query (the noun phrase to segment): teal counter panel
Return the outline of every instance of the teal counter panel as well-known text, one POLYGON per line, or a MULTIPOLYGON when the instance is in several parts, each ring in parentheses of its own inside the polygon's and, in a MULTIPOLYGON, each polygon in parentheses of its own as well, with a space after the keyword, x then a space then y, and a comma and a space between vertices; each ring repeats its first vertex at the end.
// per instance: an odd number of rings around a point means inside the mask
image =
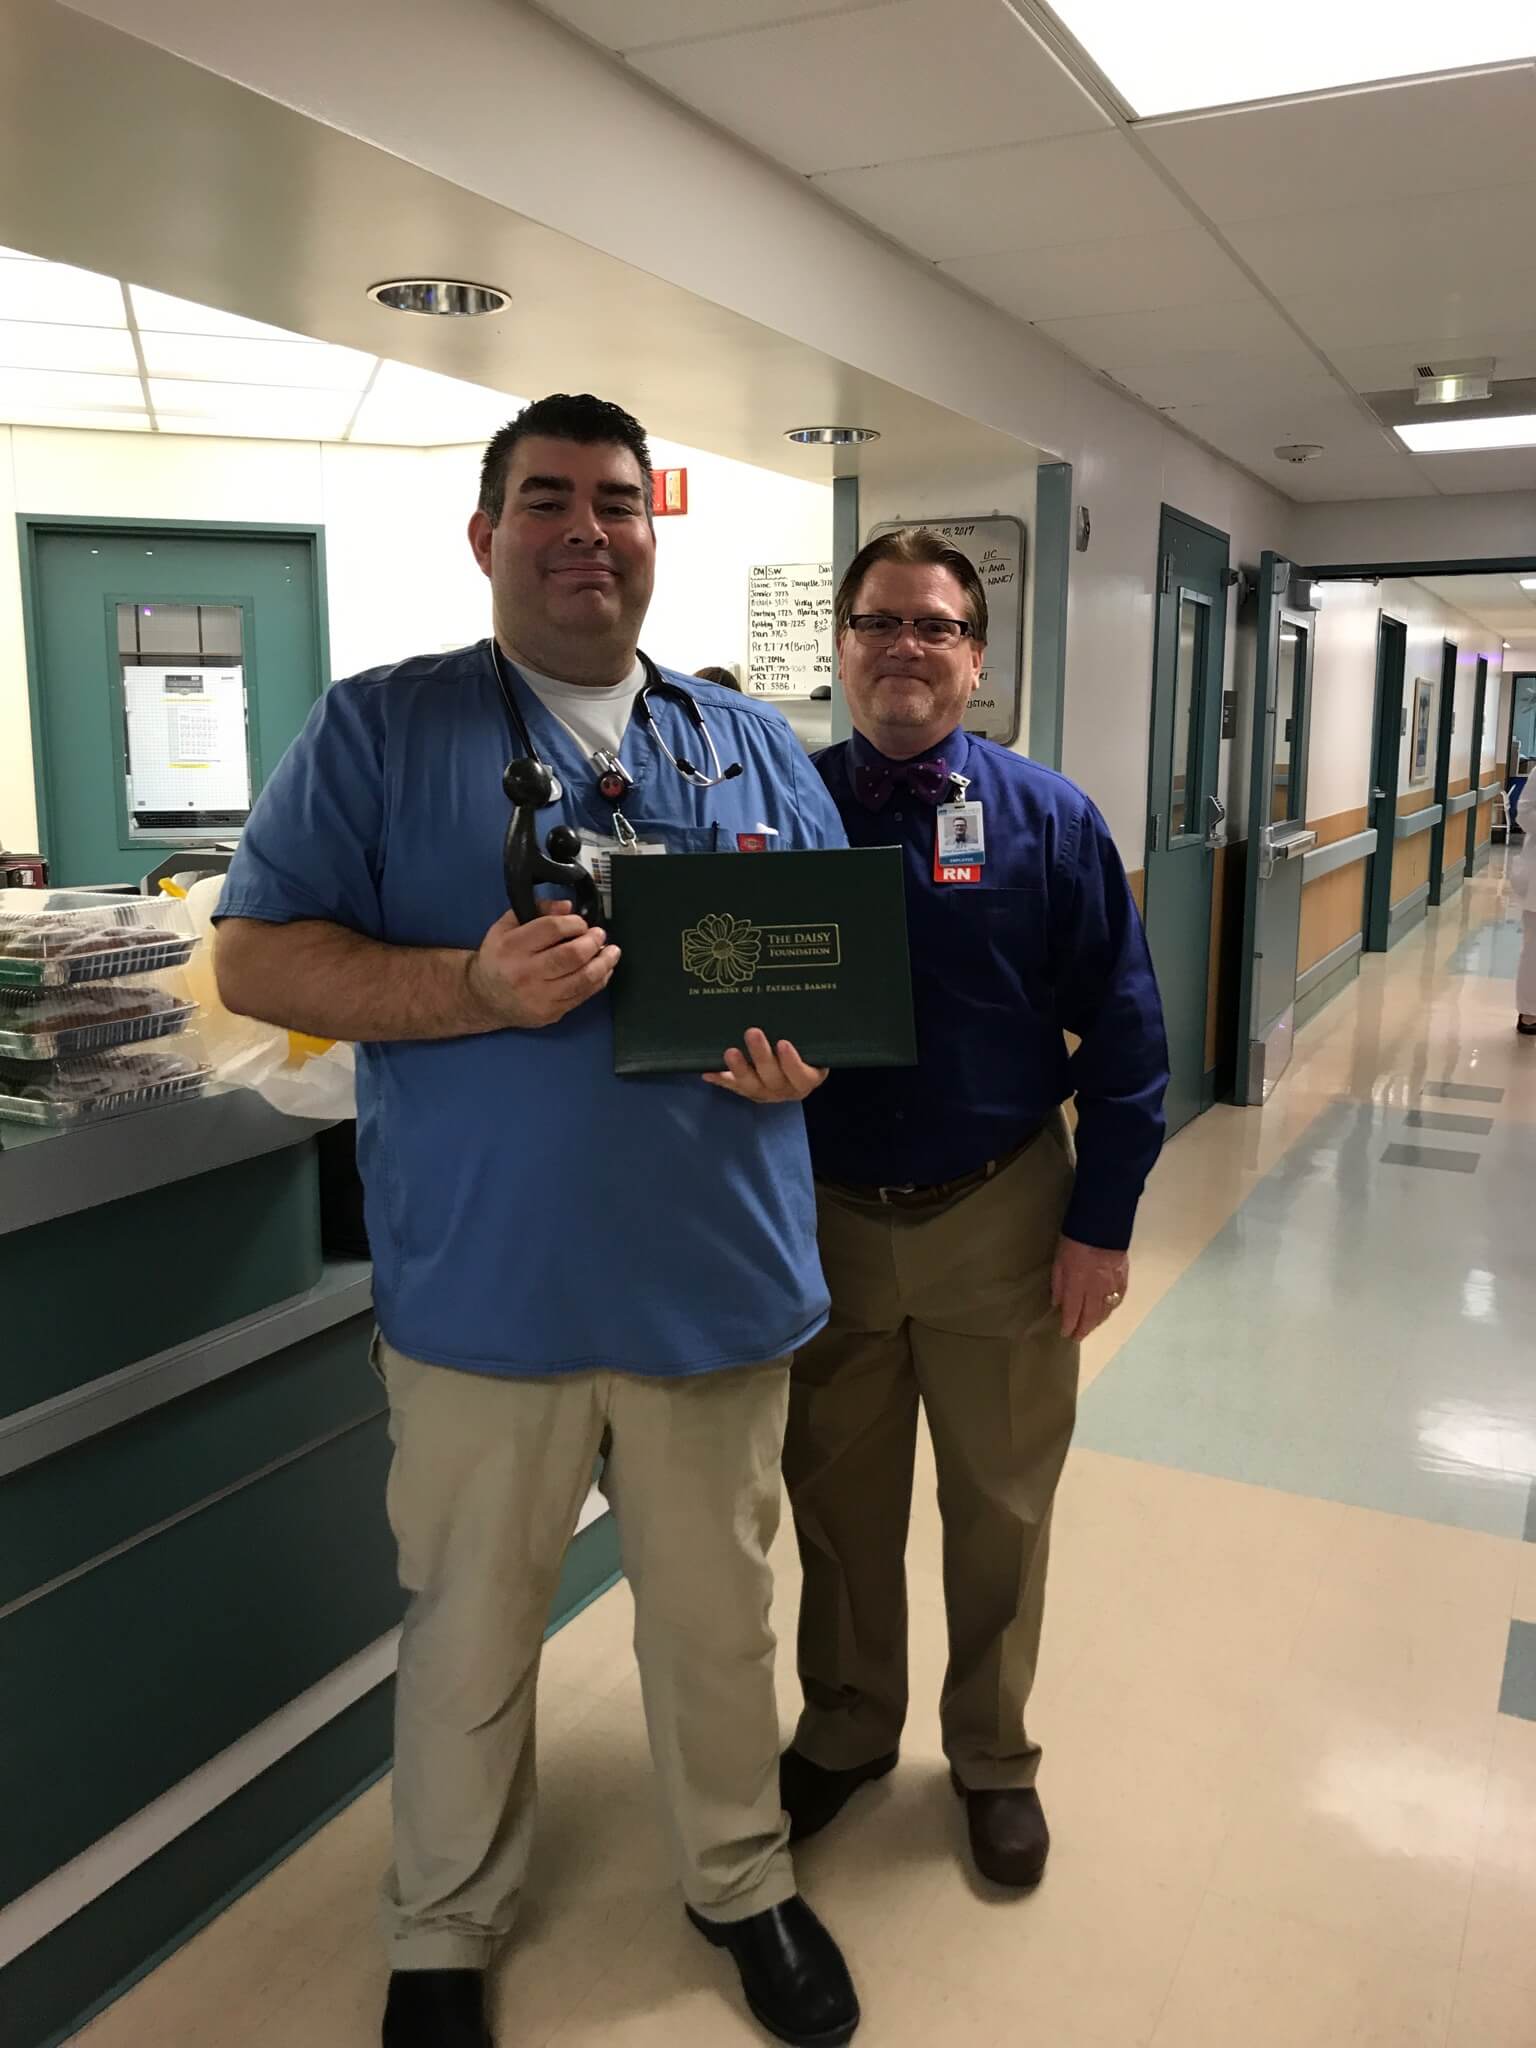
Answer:
MULTIPOLYGON (((314 1287, 321 1273, 318 1183, 314 1141, 305 1142, 0 1236, 0 1414, 11 1414, 314 1287)), ((152 1137, 153 1113, 135 1120, 152 1137)))
POLYGON ((390 1450, 384 1420, 370 1420, 85 1573, 0 1621, 0 1810, 12 1819, 0 1833, 0 1904, 13 1899, 396 1625, 404 1608, 383 1501, 390 1450))
POLYGON ((373 1317, 364 1313, 80 1444, 0 1482, 0 1609, 328 1436, 385 1409, 384 1390, 367 1362, 373 1317))

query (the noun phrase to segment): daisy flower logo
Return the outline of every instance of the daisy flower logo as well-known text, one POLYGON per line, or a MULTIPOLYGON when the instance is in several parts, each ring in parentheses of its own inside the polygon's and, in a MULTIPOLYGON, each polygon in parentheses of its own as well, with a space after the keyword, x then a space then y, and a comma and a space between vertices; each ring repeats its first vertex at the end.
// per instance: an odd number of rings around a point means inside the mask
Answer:
POLYGON ((685 971, 711 987, 733 987, 751 980, 757 971, 761 946, 761 932, 747 920, 721 913, 709 915, 683 934, 683 962, 685 971))

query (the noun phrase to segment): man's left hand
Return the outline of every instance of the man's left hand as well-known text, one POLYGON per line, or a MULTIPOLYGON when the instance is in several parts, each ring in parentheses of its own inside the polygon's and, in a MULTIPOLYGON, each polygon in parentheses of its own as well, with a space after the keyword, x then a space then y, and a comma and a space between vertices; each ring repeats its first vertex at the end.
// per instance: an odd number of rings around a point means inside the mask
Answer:
POLYGON ((1129 1253, 1105 1250, 1061 1237, 1052 1273, 1052 1302, 1061 1311, 1063 1335, 1070 1341, 1083 1341, 1102 1325, 1122 1302, 1129 1288, 1129 1253))
POLYGON ((803 1101, 827 1078, 828 1069, 805 1064, 790 1041, 780 1040, 774 1047, 760 1029, 752 1028, 745 1035, 745 1052, 733 1047, 724 1054, 726 1071, 702 1076, 709 1083, 754 1103, 769 1104, 803 1101))

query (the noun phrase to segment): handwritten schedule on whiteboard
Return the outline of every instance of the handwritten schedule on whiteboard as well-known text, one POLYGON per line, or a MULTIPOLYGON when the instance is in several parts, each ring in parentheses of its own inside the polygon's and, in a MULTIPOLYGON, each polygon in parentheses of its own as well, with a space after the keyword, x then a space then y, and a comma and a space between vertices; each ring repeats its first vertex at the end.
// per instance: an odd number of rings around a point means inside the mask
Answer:
POLYGON ((748 616, 748 682, 751 692, 767 696, 807 696, 814 687, 831 682, 833 674, 833 583, 831 562, 807 564, 773 564, 753 566, 749 571, 748 616))
POLYGON ((1022 649, 1025 535, 1022 522, 1014 516, 993 515, 968 519, 902 520, 874 528, 873 533, 918 526, 931 528, 969 557, 976 567, 986 595, 989 615, 989 634, 985 665, 963 721, 967 731, 1008 745, 1018 736, 1021 714, 1022 649))

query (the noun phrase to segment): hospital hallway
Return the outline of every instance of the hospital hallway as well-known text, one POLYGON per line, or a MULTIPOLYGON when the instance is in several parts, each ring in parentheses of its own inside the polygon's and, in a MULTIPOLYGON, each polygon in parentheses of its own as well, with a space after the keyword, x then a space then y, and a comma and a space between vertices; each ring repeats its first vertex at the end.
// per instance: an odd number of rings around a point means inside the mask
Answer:
MULTIPOLYGON (((846 1946, 865 2006, 860 2041, 886 2048, 1013 2042, 1077 2048, 1531 2048, 1536 2025, 1536 1268, 1530 1249, 1536 1166, 1536 1043, 1514 1033, 1519 923, 1496 848, 1491 864, 1304 1027, 1291 1069, 1264 1110, 1215 1107, 1169 1146, 1143 1207, 1128 1305, 1090 1349, 1077 1439, 1061 1494, 1034 1732, 1046 1746, 1040 1785, 1056 1843, 1043 1887, 1028 1899, 984 1892, 961 1862, 962 1816, 941 1764, 936 1713, 945 1650, 931 1464, 921 1469, 910 1554, 914 1707, 899 1768, 798 1856, 805 1891, 846 1946)), ((632 1604, 620 1585, 549 1641, 540 1696, 542 1813, 532 1896, 498 1979, 499 2042, 510 2048, 724 2048, 764 2039, 742 2011, 729 1963, 687 1928, 668 1872, 629 1642, 632 1604)), ((374 1900, 387 1849, 387 1785, 377 1784, 86 2030, 88 2048, 343 2048, 376 2040, 385 1979, 374 1900)), ((785 1516, 776 1617, 782 1646, 792 1644, 797 1572, 785 1516)), ((785 1730, 796 1695, 791 1655, 780 1653, 785 1730)))

